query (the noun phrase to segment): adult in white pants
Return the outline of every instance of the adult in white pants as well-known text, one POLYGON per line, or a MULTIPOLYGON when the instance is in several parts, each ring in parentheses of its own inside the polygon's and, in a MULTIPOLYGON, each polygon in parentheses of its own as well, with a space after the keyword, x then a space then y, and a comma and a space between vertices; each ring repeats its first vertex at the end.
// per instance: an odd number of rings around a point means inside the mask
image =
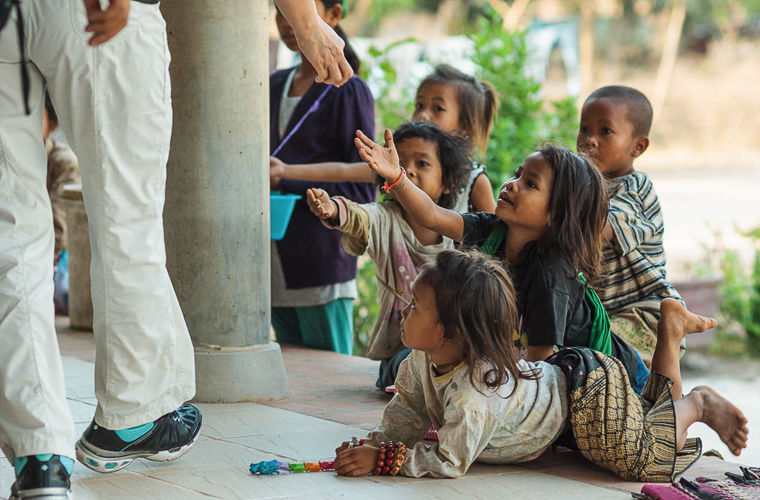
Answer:
MULTIPOLYGON (((16 11, 0 34, 0 386, 0 443, 5 453, 23 471, 54 455, 47 468, 70 470, 74 453, 73 426, 65 396, 63 375, 54 326, 52 263, 54 235, 50 205, 46 192, 46 162, 42 139, 42 118, 46 83, 63 130, 79 159, 92 248, 91 275, 96 349, 95 390, 98 401, 93 425, 85 434, 101 430, 122 430, 120 436, 94 436, 93 454, 104 457, 118 438, 128 445, 152 435, 159 447, 133 446, 137 455, 164 459, 176 456, 155 456, 171 447, 191 445, 200 427, 200 413, 190 404, 177 408, 194 395, 194 357, 192 344, 166 268, 162 214, 172 115, 165 26, 157 4, 132 3, 126 28, 108 42, 95 48, 88 46, 87 18, 82 0, 37 0, 21 2, 29 82, 29 115, 25 114, 16 11), (160 439, 172 424, 183 437, 179 443, 160 439)), ((117 470, 136 457, 126 453, 110 456, 86 465, 101 471, 117 470)), ((62 488, 58 481, 39 487, 62 488)), ((28 491, 17 476, 17 490, 28 491)))
MULTIPOLYGON (((69 498, 73 450, 73 426, 65 397, 62 368, 54 329, 52 263, 54 235, 51 212, 45 186, 45 159, 42 138, 43 95, 46 84, 62 128, 79 158, 92 247, 91 276, 96 346, 95 388, 98 402, 94 419, 77 444, 76 455, 87 466, 102 473, 119 470, 139 456, 161 461, 177 458, 193 444, 201 425, 200 411, 192 405, 180 405, 194 395, 194 369, 192 345, 166 270, 162 220, 167 159, 172 121, 165 26, 157 4, 110 0, 111 6, 101 13, 98 0, 21 0, 20 13, 16 10, 0 33, 0 387, 0 446, 17 469, 12 498, 69 498), (27 57, 29 114, 25 109, 19 24, 25 33, 24 46, 27 57)), ((318 18, 313 0, 277 0, 278 5, 291 22, 299 42, 319 73, 316 79, 340 86, 353 74, 342 53, 343 42, 318 18)))

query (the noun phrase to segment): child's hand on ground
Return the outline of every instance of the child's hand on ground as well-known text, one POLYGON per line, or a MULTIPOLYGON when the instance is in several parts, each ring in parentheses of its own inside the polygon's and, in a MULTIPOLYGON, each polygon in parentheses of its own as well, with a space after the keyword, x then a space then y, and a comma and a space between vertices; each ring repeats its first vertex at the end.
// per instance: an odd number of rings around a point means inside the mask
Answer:
POLYGON ((326 191, 318 188, 311 188, 306 191, 308 205, 313 214, 325 220, 334 220, 338 214, 338 208, 336 203, 332 200, 330 198, 326 191))
POLYGON ((365 445, 348 448, 348 443, 343 443, 337 454, 335 461, 335 470, 339 475, 348 476, 361 476, 369 473, 375 468, 379 449, 376 447, 365 445))
POLYGON ((401 171, 398 154, 390 130, 386 129, 385 134, 386 147, 382 147, 373 141, 360 130, 356 132, 357 138, 354 139, 355 144, 362 158, 374 172, 385 178, 388 182, 392 182, 399 178, 401 171))
POLYGON ((280 181, 285 172, 286 164, 277 158, 270 155, 270 189, 274 190, 278 189, 280 181))

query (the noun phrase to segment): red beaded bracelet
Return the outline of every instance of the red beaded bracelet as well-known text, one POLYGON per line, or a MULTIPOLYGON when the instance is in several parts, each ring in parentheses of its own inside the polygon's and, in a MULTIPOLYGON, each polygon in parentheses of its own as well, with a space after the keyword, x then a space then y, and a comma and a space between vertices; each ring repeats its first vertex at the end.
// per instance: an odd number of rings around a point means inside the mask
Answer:
POLYGON ((379 445, 378 457, 375 468, 373 470, 373 475, 398 475, 405 459, 406 451, 406 445, 401 442, 396 443, 389 441, 388 443, 382 442, 379 445))
POLYGON ((386 193, 390 193, 391 189, 392 189, 403 179, 406 174, 405 170, 403 167, 399 166, 401 170, 401 172, 396 180, 389 184, 386 179, 382 187, 382 188, 386 193))

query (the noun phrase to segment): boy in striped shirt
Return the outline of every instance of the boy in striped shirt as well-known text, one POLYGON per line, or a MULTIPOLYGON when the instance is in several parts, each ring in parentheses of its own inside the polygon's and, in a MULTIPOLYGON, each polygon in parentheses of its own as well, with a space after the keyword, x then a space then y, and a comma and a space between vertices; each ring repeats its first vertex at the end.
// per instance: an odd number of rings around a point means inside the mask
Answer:
POLYGON ((597 291, 610 316, 612 330, 638 351, 645 363, 649 366, 656 341, 657 325, 660 319, 660 303, 664 298, 672 297, 680 300, 678 293, 666 277, 665 265, 666 261, 663 245, 663 220, 658 197, 650 180, 645 173, 633 169, 633 161, 647 150, 653 111, 649 100, 638 90, 622 86, 607 86, 594 91, 584 102, 577 139, 577 150, 589 155, 607 180, 610 210, 603 234, 605 242, 603 261, 603 273, 606 277, 606 287, 597 291))

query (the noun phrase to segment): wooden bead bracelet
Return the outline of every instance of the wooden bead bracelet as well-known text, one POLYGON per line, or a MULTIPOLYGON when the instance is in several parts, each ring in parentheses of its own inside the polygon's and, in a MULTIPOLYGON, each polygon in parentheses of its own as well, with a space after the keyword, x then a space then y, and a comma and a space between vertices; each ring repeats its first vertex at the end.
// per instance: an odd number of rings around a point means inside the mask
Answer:
POLYGON ((398 474, 405 459, 406 451, 406 445, 402 442, 394 443, 392 440, 387 443, 383 442, 379 443, 379 448, 376 466, 372 473, 374 475, 390 475, 394 476, 398 474))

